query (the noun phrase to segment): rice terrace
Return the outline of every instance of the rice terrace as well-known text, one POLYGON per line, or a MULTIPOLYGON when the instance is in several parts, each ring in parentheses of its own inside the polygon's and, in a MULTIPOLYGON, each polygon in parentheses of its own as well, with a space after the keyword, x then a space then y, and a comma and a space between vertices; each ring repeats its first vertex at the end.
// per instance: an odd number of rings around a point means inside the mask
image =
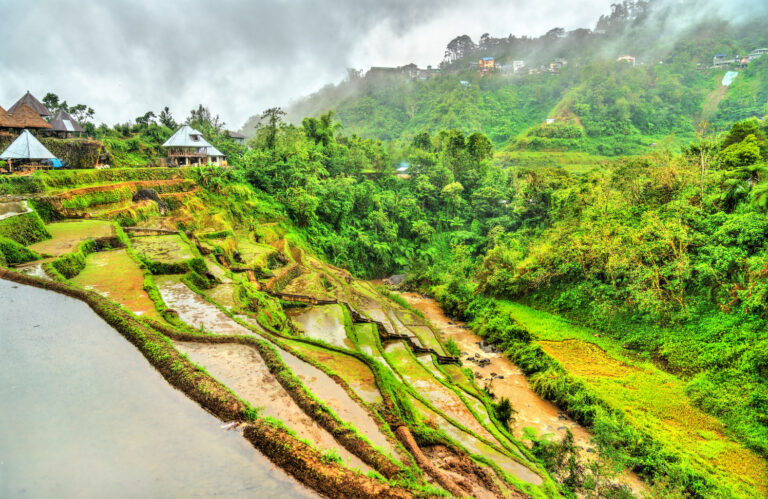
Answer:
POLYGON ((0 68, 0 421, 0 498, 52 497, 713 498, 768 498, 768 30, 768 4, 761 0, 631 0, 423 2, 123 1, 103 3, 0 0, 0 68))

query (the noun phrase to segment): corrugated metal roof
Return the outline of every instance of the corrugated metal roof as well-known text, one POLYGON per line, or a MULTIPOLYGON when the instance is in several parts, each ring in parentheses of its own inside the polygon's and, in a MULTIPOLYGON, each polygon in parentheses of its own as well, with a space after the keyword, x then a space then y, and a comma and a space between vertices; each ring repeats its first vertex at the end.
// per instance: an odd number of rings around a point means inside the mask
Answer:
POLYGON ((195 147, 199 148, 208 147, 213 147, 203 138, 202 133, 192 128, 188 125, 183 125, 180 129, 173 134, 163 145, 163 147, 195 147))
POLYGON ((70 114, 62 109, 61 108, 50 122, 51 125, 55 131, 78 132, 84 132, 84 130, 74 119, 70 114))
POLYGON ((26 128, 17 139, 0 155, 0 159, 4 160, 11 159, 53 159, 56 157, 46 149, 26 128))
POLYGON ((225 157, 225 155, 215 147, 213 146, 209 146, 206 150, 206 155, 210 157, 225 157))
POLYGON ((8 110, 9 114, 14 114, 18 107, 25 104, 41 116, 49 116, 53 113, 46 107, 36 98, 28 91, 22 98, 21 98, 12 106, 8 110))

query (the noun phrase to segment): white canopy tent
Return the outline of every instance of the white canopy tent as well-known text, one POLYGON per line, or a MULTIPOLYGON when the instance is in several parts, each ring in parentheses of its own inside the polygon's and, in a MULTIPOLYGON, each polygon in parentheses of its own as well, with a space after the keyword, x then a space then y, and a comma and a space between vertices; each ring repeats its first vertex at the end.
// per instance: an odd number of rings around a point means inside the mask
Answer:
POLYGON ((17 138, 0 156, 0 160, 32 160, 55 159, 56 157, 41 144, 26 128, 17 138))

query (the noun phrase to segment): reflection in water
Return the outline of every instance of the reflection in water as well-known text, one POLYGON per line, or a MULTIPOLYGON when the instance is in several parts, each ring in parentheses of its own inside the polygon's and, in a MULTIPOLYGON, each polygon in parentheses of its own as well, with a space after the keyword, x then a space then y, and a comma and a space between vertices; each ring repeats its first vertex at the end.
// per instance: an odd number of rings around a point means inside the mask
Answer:
POLYGON ((21 201, 14 201, 12 202, 0 203, 0 220, 22 214, 32 211, 27 205, 27 201, 23 200, 21 201))
POLYGON ((345 325, 344 314, 341 305, 329 305, 315 306, 291 311, 291 319, 303 329, 308 337, 324 341, 333 345, 352 350, 354 350, 354 344, 348 339, 345 325))
POLYGON ((0 314, 4 321, 0 334, 0 397, 4 409, 0 411, 0 497, 145 497, 252 496, 267 497, 310 496, 314 494, 277 469, 235 431, 222 431, 220 422, 167 383, 132 346, 81 302, 52 292, 0 280, 0 314))
POLYGON ((193 291, 183 283, 179 281, 179 276, 156 276, 155 281, 162 297, 167 306, 177 312, 180 319, 193 327, 198 328, 202 327, 208 332, 225 335, 254 334, 250 330, 239 324, 224 313, 218 308, 193 291))
POLYGON ((275 346, 281 358, 291 371, 299 377, 308 389, 333 410, 342 420, 352 424, 356 428, 372 443, 387 452, 392 453, 394 449, 379 428, 372 416, 352 399, 345 390, 324 372, 279 347, 275 346))

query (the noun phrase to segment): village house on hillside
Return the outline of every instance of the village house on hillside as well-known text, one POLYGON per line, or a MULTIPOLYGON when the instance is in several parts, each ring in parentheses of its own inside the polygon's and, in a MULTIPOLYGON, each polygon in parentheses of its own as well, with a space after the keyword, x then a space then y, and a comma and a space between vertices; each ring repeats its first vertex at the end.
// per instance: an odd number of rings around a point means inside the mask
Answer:
POLYGON ((6 132, 6 133, 15 131, 21 128, 18 122, 4 109, 0 105, 0 133, 6 132))
POLYGON ((634 56, 628 55, 623 55, 617 58, 617 62, 622 62, 631 63, 633 67, 634 66, 636 65, 636 59, 634 56))
POLYGON ((233 131, 227 130, 227 134, 232 138, 234 142, 241 145, 245 144, 245 135, 238 133, 233 131))
POLYGON ((768 48, 758 48, 760 49, 756 49, 749 54, 748 59, 750 62, 764 55, 768 54, 768 48))
POLYGON ((747 56, 734 56, 730 58, 724 54, 717 54, 713 57, 712 68, 718 69, 731 67, 732 66, 738 66, 745 69, 750 63, 764 55, 768 54, 768 48, 759 48, 754 50, 747 56))
POLYGON ((175 132, 162 146, 167 150, 170 163, 176 166, 200 166, 209 164, 213 164, 217 166, 226 166, 225 156, 217 149, 203 138, 202 133, 187 125, 183 125, 180 129, 175 132))
POLYGON ((559 72, 563 67, 567 65, 567 61, 563 59, 556 59, 550 63, 549 66, 549 71, 552 72, 559 72))
POLYGON ((478 67, 481 73, 486 73, 494 69, 495 65, 494 57, 482 57, 478 63, 478 67))
POLYGON ((80 135, 85 133, 85 131, 80 124, 76 122, 69 113, 62 109, 61 108, 50 122, 53 131, 59 138, 69 138, 80 135))
POLYGON ((14 135, 19 134, 25 129, 52 130, 52 125, 45 118, 51 115, 51 111, 28 91, 24 96, 23 96, 7 110, 0 107, 0 133, 8 135, 14 135))
POLYGON ((36 111, 26 103, 19 104, 18 102, 8 111, 16 122, 17 128, 26 129, 52 129, 51 125, 36 111))

